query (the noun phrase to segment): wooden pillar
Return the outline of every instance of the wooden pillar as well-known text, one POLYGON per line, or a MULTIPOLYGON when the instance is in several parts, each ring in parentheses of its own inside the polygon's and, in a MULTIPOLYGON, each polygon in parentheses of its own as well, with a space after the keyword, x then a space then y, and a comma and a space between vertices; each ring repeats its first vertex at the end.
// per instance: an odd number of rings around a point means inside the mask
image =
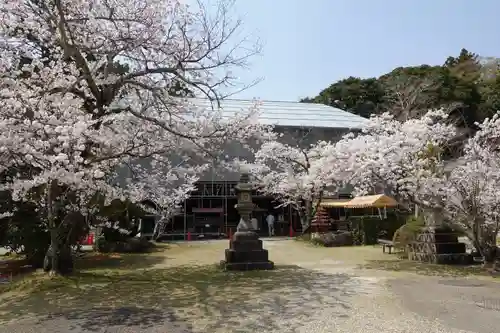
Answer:
POLYGON ((186 232, 187 226, 187 200, 188 199, 184 200, 184 240, 188 239, 187 238, 186 232))
MULTIPOLYGON (((224 192, 224 233, 228 234, 227 233, 228 229, 227 220, 227 213, 228 215, 227 208, 227 193, 224 192)), ((226 189, 227 184, 223 185, 225 186, 224 189, 226 189)))
POLYGON ((287 236, 287 234, 289 230, 287 227, 285 223, 286 223, 284 219, 285 209, 285 207, 281 207, 280 211, 281 209, 280 215, 284 218, 282 219, 284 220, 280 221, 281 229, 282 236, 287 236))

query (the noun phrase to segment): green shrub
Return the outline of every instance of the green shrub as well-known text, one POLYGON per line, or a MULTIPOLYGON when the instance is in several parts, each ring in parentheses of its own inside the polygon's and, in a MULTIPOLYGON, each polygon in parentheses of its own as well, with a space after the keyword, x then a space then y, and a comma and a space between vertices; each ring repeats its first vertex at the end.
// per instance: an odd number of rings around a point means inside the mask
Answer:
POLYGON ((405 221, 406 216, 402 214, 398 214, 393 212, 387 214, 387 218, 381 219, 377 216, 358 216, 349 218, 351 228, 353 235, 354 244, 359 245, 372 245, 377 244, 377 239, 382 238, 387 239, 391 239, 396 231, 405 221))
POLYGON ((423 218, 421 217, 410 216, 407 220, 405 224, 400 227, 394 234, 393 238, 394 248, 405 250, 411 242, 415 241, 416 237, 421 230, 425 225, 423 218))
POLYGON ((355 221, 354 223, 351 221, 353 241, 353 245, 362 245, 364 244, 364 240, 365 238, 364 233, 360 225, 359 221, 355 221))
MULTIPOLYGON (((16 253, 25 255, 30 265, 38 268, 44 266, 44 259, 48 252, 51 241, 50 234, 47 227, 46 210, 35 202, 25 201, 14 201, 9 191, 0 191, 0 213, 7 212, 13 212, 12 216, 0 219, 0 246, 4 247, 16 253)), ((64 207, 56 210, 55 218, 59 227, 59 239, 61 248, 65 247, 69 249, 71 245, 75 244, 88 233, 88 225, 83 215, 77 212, 68 212, 64 207)), ((0 180, 5 178, 6 174, 2 174, 0 180)))
MULTIPOLYGON (((49 247, 50 243, 50 235, 46 229, 45 225, 36 212, 36 207, 31 204, 23 202, 17 203, 9 202, 9 205, 16 208, 14 215, 7 218, 0 219, 0 245, 15 253, 24 254, 29 261, 30 264, 38 268, 42 266, 45 254, 49 247)), ((6 192, 2 193, 3 198, 10 199, 10 195, 6 192)), ((5 199, 4 203, 8 202, 5 199)))
POLYGON ((382 227, 384 220, 382 220, 378 217, 371 217, 363 219, 362 231, 363 237, 363 245, 372 245, 377 244, 377 240, 380 236, 382 229, 382 227))
POLYGON ((128 233, 123 233, 113 227, 102 226, 101 229, 102 233, 108 242, 126 242, 131 237, 137 235, 140 230, 138 230, 138 219, 143 218, 146 213, 141 207, 141 205, 135 204, 128 201, 121 201, 117 199, 111 202, 108 206, 102 206, 97 214, 97 216, 112 224, 117 226, 121 229, 129 231, 128 233))
POLYGON ((107 242, 105 237, 103 236, 105 235, 100 235, 96 237, 96 238, 93 246, 95 251, 100 252, 107 252, 107 242))

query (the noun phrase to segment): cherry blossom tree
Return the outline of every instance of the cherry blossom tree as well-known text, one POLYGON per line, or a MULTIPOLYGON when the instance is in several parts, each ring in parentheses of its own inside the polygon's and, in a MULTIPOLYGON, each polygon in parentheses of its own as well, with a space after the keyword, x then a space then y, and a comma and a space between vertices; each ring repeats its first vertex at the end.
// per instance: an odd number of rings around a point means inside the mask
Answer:
POLYGON ((221 1, 216 10, 209 10, 200 3, 195 9, 179 1, 149 0, 55 0, 51 1, 16 0, 0 2, 0 172, 15 170, 1 188, 10 190, 14 199, 33 200, 45 215, 50 232, 54 273, 58 270, 57 254, 61 246, 59 227, 66 217, 56 217, 64 208, 90 214, 95 210, 92 199, 97 193, 109 203, 116 198, 133 202, 153 200, 161 207, 171 207, 186 198, 200 172, 209 165, 192 161, 217 157, 228 139, 240 141, 270 135, 269 129, 256 123, 257 109, 245 111, 231 119, 226 119, 220 111, 196 108, 181 92, 187 90, 194 96, 203 96, 212 99, 215 105, 228 94, 236 82, 231 69, 242 65, 258 50, 246 40, 233 41, 241 22, 230 20, 230 2, 221 1), (172 156, 181 157, 182 162, 173 164, 172 156), (122 175, 125 167, 127 176, 122 175))
POLYGON ((341 144, 345 146, 344 151, 350 151, 353 176, 352 183, 356 186, 358 193, 367 193, 377 186, 396 197, 398 201, 410 209, 417 204, 423 211, 427 224, 445 224, 465 234, 488 262, 494 259, 496 248, 496 237, 499 227, 498 221, 500 201, 500 195, 497 190, 500 186, 499 159, 497 147, 499 122, 498 116, 483 123, 479 132, 467 142, 463 156, 450 167, 443 157, 447 143, 453 140, 456 134, 454 127, 444 122, 446 115, 441 112, 432 111, 420 119, 398 122, 386 115, 372 118, 363 135, 346 137, 341 144))
POLYGON ((346 183, 347 174, 343 165, 344 160, 334 144, 324 141, 318 142, 306 148, 284 144, 277 141, 271 141, 263 144, 255 155, 255 163, 251 169, 258 185, 258 189, 262 192, 272 196, 281 204, 277 206, 290 206, 297 211, 301 222, 303 232, 307 231, 322 200, 326 196, 337 193, 346 183))
POLYGON ((449 173, 442 185, 446 195, 445 208, 454 227, 463 231, 483 257, 487 266, 493 263, 498 255, 496 240, 499 229, 500 205, 500 168, 500 155, 498 149, 500 120, 498 114, 491 119, 487 119, 479 125, 480 129, 475 136, 469 139, 465 147, 464 155, 461 159, 460 164, 449 173))
POLYGON ((433 111, 418 119, 413 119, 403 122, 396 120, 388 113, 376 117, 372 117, 360 135, 347 135, 337 144, 350 157, 349 168, 353 175, 351 181, 356 189, 356 194, 367 194, 382 189, 388 194, 392 195, 408 209, 412 210, 414 204, 425 203, 429 200, 425 186, 429 184, 427 180, 436 177, 440 177, 444 170, 444 164, 443 156, 446 143, 455 137, 456 133, 454 126, 443 122, 447 117, 445 113, 438 111, 433 111), (422 180, 426 180, 423 184, 422 180))

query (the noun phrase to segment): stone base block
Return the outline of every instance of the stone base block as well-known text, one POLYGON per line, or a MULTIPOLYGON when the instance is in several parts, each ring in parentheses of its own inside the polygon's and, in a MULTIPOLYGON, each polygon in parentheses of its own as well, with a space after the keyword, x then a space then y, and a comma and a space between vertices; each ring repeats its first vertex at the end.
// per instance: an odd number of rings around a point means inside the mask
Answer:
POLYGON ((409 261, 410 260, 424 262, 436 264, 459 265, 472 265, 474 262, 473 256, 471 254, 463 253, 441 254, 426 253, 422 253, 410 252, 408 256, 409 261))
POLYGON ((264 249, 251 251, 237 251, 233 249, 225 249, 225 258, 227 262, 233 263, 233 262, 237 263, 246 262, 267 262, 269 258, 268 251, 264 249))
POLYGON ((233 241, 232 244, 231 249, 237 251, 247 251, 262 250, 263 248, 263 244, 262 240, 258 239, 254 240, 233 241))
POLYGON ((220 263, 221 268, 228 271, 239 271, 262 270, 270 270, 274 269, 274 264, 272 261, 258 262, 228 262, 224 260, 220 263))

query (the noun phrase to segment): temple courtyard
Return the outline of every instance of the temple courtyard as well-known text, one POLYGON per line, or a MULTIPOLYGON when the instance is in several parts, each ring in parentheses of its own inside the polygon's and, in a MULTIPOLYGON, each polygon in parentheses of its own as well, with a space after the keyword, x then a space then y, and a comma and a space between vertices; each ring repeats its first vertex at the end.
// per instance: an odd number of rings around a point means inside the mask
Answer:
POLYGON ((264 245, 277 267, 272 271, 238 272, 222 272, 216 265, 223 257, 229 241, 184 242, 161 245, 152 253, 138 255, 90 256, 78 263, 78 271, 70 278, 49 279, 38 273, 17 282, 9 288, 0 289, 0 333, 49 332, 156 332, 160 333, 201 332, 352 332, 468 332, 487 333, 500 332, 500 285, 491 277, 477 275, 477 269, 468 270, 400 261, 395 255, 383 254, 380 246, 321 248, 291 239, 266 239, 264 245))

